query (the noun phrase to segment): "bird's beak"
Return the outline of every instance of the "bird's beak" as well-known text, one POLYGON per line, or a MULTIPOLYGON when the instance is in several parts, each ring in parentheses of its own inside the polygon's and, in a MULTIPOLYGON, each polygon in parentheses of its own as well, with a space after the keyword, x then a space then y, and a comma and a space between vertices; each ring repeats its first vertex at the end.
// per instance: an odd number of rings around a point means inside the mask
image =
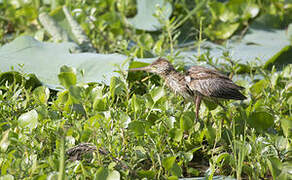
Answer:
POLYGON ((134 68, 127 70, 131 72, 138 71, 144 71, 149 72, 151 70, 151 66, 146 66, 144 67, 138 68, 134 68))

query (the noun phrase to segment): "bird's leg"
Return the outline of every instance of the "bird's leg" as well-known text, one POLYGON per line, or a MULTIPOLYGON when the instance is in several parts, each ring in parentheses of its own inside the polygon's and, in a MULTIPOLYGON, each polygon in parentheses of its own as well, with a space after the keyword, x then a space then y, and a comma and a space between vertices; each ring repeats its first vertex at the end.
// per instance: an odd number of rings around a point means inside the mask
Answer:
POLYGON ((196 95, 196 101, 195 99, 196 103, 196 121, 198 121, 199 117, 199 113, 201 101, 202 97, 198 95, 197 97, 196 95))

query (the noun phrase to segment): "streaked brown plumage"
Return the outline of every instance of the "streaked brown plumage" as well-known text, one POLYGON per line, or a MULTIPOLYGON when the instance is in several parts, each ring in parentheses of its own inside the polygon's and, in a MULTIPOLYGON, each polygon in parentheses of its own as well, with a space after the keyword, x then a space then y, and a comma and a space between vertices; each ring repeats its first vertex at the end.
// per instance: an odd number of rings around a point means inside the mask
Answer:
POLYGON ((218 101, 220 99, 226 99, 243 100, 247 98, 238 90, 243 90, 244 88, 235 84, 233 81, 223 74, 215 70, 199 66, 193 66, 184 74, 177 72, 171 63, 165 59, 159 58, 148 66, 140 68, 130 69, 130 71, 145 71, 157 74, 161 76, 165 81, 168 87, 172 89, 175 93, 179 93, 181 95, 186 99, 196 102, 196 117, 198 120, 200 105, 202 99, 208 99, 213 101, 218 104, 224 108, 218 101))

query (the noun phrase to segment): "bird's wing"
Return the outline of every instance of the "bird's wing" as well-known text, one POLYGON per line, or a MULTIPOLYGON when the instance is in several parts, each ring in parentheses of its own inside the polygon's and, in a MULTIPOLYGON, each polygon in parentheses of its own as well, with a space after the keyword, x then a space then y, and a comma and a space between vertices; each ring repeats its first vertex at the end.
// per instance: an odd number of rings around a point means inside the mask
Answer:
POLYGON ((217 98, 230 99, 242 100, 247 98, 238 91, 244 88, 235 84, 226 76, 217 71, 210 69, 198 66, 194 66, 189 69, 186 76, 186 80, 187 84, 191 90, 199 93, 203 95, 204 96, 217 98))
POLYGON ((187 73, 191 78, 196 79, 200 79, 217 78, 215 77, 223 79, 230 80, 229 77, 223 74, 216 70, 207 68, 206 67, 198 66, 193 66, 188 69, 187 73))

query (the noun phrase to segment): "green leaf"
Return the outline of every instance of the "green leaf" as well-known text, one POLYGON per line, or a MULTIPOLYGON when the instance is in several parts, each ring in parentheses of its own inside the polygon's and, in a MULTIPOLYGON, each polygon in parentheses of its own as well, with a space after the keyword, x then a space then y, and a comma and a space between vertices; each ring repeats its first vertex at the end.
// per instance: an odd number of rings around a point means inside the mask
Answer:
POLYGON ((269 157, 267 161, 268 166, 271 173, 273 177, 273 179, 277 179, 277 178, 280 174, 282 170, 282 164, 280 160, 276 157, 269 157))
POLYGON ((292 138, 292 120, 291 118, 289 119, 282 119, 280 120, 282 129, 285 136, 286 137, 288 138, 292 138))
POLYGON ((100 167, 95 174, 95 179, 102 179, 106 180, 107 176, 108 178, 108 174, 109 174, 107 169, 103 167, 100 167))
POLYGON ((5 132, 2 132, 2 138, 0 142, 0 147, 1 151, 5 153, 10 143, 9 138, 8 138, 10 130, 6 130, 5 132))
MULTIPOLYGON (((40 81, 51 88, 56 89, 60 88, 58 76, 60 66, 66 65, 69 67, 75 68, 78 82, 94 82, 99 81, 109 85, 110 79, 113 75, 119 76, 119 74, 115 72, 116 68, 115 64, 122 64, 127 58, 126 56, 119 54, 108 54, 86 53, 71 53, 72 49, 77 48, 76 44, 67 42, 61 43, 40 42, 29 36, 20 36, 11 42, 0 47, 0 51, 1 63, 0 70, 5 72, 10 70, 12 66, 20 70, 19 64, 23 64, 22 71, 26 73, 32 73, 36 75, 40 81), (81 70, 83 70, 84 74, 81 74, 81 70)), ((74 84, 74 77, 70 77, 72 72, 68 75, 69 84, 74 84)), ((62 80, 67 76, 65 71, 61 76, 62 80)), ((124 67, 127 68, 127 63, 124 67)))
POLYGON ((210 28, 205 30, 205 33, 213 39, 226 39, 232 36, 233 34, 238 28, 240 24, 238 23, 222 23, 215 27, 210 27, 210 28))
POLYGON ((213 144, 215 142, 216 134, 216 129, 209 125, 207 126, 206 137, 207 139, 210 144, 213 144))
POLYGON ((259 96, 262 92, 268 85, 268 84, 267 80, 263 79, 259 81, 252 85, 252 87, 250 89, 251 93, 255 96, 259 96))
POLYGON ((120 173, 118 171, 114 170, 112 171, 110 171, 106 179, 107 180, 120 180, 120 173))
POLYGON ((292 64, 292 46, 290 45, 287 46, 283 47, 281 50, 274 55, 265 63, 264 68, 270 70, 274 65, 276 68, 277 69, 284 69, 282 68, 289 64, 292 64))
POLYGON ((172 174, 176 176, 176 177, 180 177, 182 174, 182 170, 180 166, 176 163, 174 163, 172 168, 171 169, 172 174))
POLYGON ((14 176, 9 174, 7 174, 5 175, 0 177, 0 180, 14 180, 14 176))
POLYGON ((194 112, 188 111, 189 112, 184 112, 180 119, 180 128, 184 130, 185 131, 187 131, 194 127, 195 114, 194 112))
POLYGON ((37 87, 33 92, 33 95, 36 100, 43 104, 47 104, 47 102, 49 98, 50 92, 48 88, 44 86, 39 86, 41 87, 37 87))
POLYGON ((152 98, 154 102, 155 103, 159 100, 166 95, 165 89, 162 87, 157 87, 153 89, 150 93, 152 98))
POLYGON ((23 114, 18 118, 18 122, 20 127, 25 129, 28 128, 31 130, 35 129, 37 127, 38 123, 38 114, 36 110, 32 110, 23 114))
POLYGON ((114 76, 114 77, 111 78, 110 87, 110 92, 112 97, 113 97, 120 95, 124 95, 122 94, 126 92, 126 86, 124 82, 119 78, 114 76))
POLYGON ((172 128, 169 132, 170 137, 176 141, 178 142, 181 141, 181 140, 183 136, 183 130, 176 128, 172 128))
POLYGON ((76 70, 75 69, 64 65, 64 66, 61 67, 60 72, 58 75, 59 80, 61 84, 62 85, 67 89, 71 88, 69 87, 75 85, 77 81, 76 72, 76 70))
POLYGON ((145 132, 145 124, 143 122, 139 121, 133 121, 129 123, 128 126, 129 130, 133 131, 138 136, 143 136, 145 132))
POLYGON ((172 156, 170 157, 165 158, 162 160, 162 164, 163 166, 166 170, 170 170, 174 165, 176 160, 176 157, 172 156))
POLYGON ((247 122, 251 125, 250 126, 258 130, 265 130, 273 126, 274 122, 274 118, 270 113, 263 111, 258 111, 251 113, 249 117, 247 122))
POLYGON ((82 102, 83 100, 83 96, 85 92, 85 88, 81 86, 72 86, 69 88, 69 92, 71 99, 72 97, 73 103, 76 103, 77 104, 82 102))
POLYGON ((155 175, 156 175, 155 171, 149 170, 140 170, 139 172, 138 170, 138 175, 142 177, 145 177, 151 179, 155 179, 155 175))
POLYGON ((206 106, 207 107, 209 111, 211 111, 217 108, 218 105, 215 103, 211 101, 204 99, 203 101, 206 106))
POLYGON ((150 31, 156 31, 162 28, 162 25, 155 16, 152 16, 157 13, 158 9, 157 6, 161 7, 163 11, 161 17, 167 19, 169 18, 172 12, 172 8, 171 4, 167 1, 161 0, 137 0, 137 15, 133 18, 131 18, 127 19, 129 23, 137 29, 145 30, 150 31))

